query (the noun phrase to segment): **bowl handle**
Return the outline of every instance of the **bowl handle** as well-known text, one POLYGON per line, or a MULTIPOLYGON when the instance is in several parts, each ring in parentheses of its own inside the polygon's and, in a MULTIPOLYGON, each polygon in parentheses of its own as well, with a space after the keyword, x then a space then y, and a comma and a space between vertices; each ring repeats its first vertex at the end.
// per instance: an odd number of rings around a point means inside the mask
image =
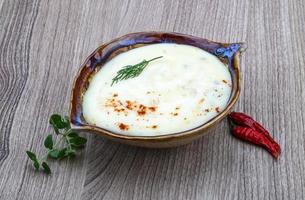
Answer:
POLYGON ((247 48, 245 43, 234 43, 230 44, 226 47, 221 47, 216 49, 214 54, 217 56, 226 58, 230 60, 231 59, 232 59, 237 52, 241 52, 239 53, 245 52, 245 51, 247 48))

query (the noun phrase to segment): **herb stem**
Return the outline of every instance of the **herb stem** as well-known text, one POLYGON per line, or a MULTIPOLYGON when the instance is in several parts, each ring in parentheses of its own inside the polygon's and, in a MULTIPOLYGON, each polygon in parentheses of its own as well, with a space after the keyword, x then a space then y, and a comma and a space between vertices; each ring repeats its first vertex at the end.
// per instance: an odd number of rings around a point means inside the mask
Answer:
POLYGON ((164 56, 160 56, 153 58, 149 60, 145 60, 145 59, 141 62, 134 65, 127 65, 125 66, 117 72, 117 74, 112 80, 111 86, 114 84, 119 82, 120 81, 132 78, 134 78, 140 75, 144 69, 148 66, 149 63, 157 59, 159 59, 163 57, 164 56))
POLYGON ((164 56, 158 56, 160 57, 151 58, 153 59, 146 61, 149 62, 150 62, 154 60, 162 58, 164 56))
MULTIPOLYGON (((57 143, 55 143, 53 148, 56 149, 58 148, 60 144, 66 136, 65 137, 66 132, 65 134, 58 134, 61 135, 60 139, 55 142, 57 143)), ((43 155, 41 159, 40 160, 41 164, 44 160, 45 162, 48 156, 50 151, 53 151, 49 149, 48 149, 47 153, 43 155)))
POLYGON ((64 138, 64 136, 60 136, 62 137, 57 141, 56 142, 54 145, 54 148, 58 148, 60 144, 64 138))
POLYGON ((50 150, 47 150, 49 151, 45 154, 43 156, 40 160, 40 165, 44 160, 45 162, 48 156, 48 154, 50 150))
POLYGON ((70 141, 65 137, 65 139, 68 145, 68 149, 71 150, 72 150, 70 141))

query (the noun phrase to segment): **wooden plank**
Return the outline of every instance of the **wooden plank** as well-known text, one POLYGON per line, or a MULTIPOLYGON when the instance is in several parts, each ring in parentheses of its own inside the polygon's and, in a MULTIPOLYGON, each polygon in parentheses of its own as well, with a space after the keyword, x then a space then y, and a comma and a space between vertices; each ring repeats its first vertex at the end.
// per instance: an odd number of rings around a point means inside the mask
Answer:
POLYGON ((147 1, 142 0, 114 1, 59 1, 46 1, 42 0, 24 1, 0 1, 0 172, 0 199, 184 199, 305 199, 305 134, 305 70, 304 65, 305 33, 305 2, 289 0, 275 1, 255 1, 233 0, 229 1, 169 0, 147 1), (51 162, 52 176, 47 176, 34 171, 25 155, 25 150, 32 149, 36 152, 43 153, 42 142, 47 133, 52 130, 48 126, 48 117, 52 112, 67 113, 72 82, 79 66, 98 45, 111 39, 130 32, 151 30, 172 31, 185 33, 220 41, 234 42, 245 41, 249 47, 242 57, 243 90, 236 109, 248 113, 263 123, 272 133, 282 146, 283 152, 278 161, 273 160, 270 155, 263 150, 235 139, 229 134, 227 122, 223 121, 201 139, 183 147, 160 150, 146 149, 126 146, 111 142, 97 136, 85 134, 89 140, 85 151, 76 159, 57 162, 51 162))

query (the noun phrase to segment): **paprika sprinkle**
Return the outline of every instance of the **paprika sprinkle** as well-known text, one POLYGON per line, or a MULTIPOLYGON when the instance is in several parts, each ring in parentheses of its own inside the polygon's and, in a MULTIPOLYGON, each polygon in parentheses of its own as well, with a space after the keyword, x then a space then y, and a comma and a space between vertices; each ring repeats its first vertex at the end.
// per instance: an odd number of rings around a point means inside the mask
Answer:
POLYGON ((231 122, 238 126, 232 129, 232 134, 238 138, 255 144, 263 147, 272 154, 273 157, 277 158, 281 152, 281 149, 278 143, 274 140, 266 129, 252 118, 249 116, 243 113, 237 112, 233 112, 229 115, 231 122))

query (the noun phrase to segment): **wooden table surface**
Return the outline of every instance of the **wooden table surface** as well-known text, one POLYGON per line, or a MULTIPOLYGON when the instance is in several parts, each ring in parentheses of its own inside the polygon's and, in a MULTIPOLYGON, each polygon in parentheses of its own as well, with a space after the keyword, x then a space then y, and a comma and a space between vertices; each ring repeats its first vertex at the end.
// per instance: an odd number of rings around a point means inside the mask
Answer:
POLYGON ((19 199, 74 199, 78 200, 97 199, 239 199, 305 199, 305 65, 305 1, 297 0, 252 1, 248 0, 168 0, 148 1, 142 0, 110 1, 86 0, 63 1, 25 0, 0 0, 0 171, 0 200, 19 199), (283 152, 277 162, 267 152, 262 149, 240 141, 229 135, 227 122, 223 121, 202 138, 188 145, 182 147, 162 150, 146 149, 121 145, 94 135, 84 134, 88 139, 88 145, 77 158, 58 162, 50 162, 53 172, 50 176, 35 172, 25 153, 28 148, 41 154, 45 151, 42 144, 45 137, 51 130, 48 124, 48 117, 53 113, 68 114, 71 85, 80 65, 91 52, 100 44, 127 33, 152 30, 180 32, 218 41, 235 42, 247 42, 248 49, 242 56, 243 89, 235 110, 246 112, 264 124, 280 144, 283 152))

